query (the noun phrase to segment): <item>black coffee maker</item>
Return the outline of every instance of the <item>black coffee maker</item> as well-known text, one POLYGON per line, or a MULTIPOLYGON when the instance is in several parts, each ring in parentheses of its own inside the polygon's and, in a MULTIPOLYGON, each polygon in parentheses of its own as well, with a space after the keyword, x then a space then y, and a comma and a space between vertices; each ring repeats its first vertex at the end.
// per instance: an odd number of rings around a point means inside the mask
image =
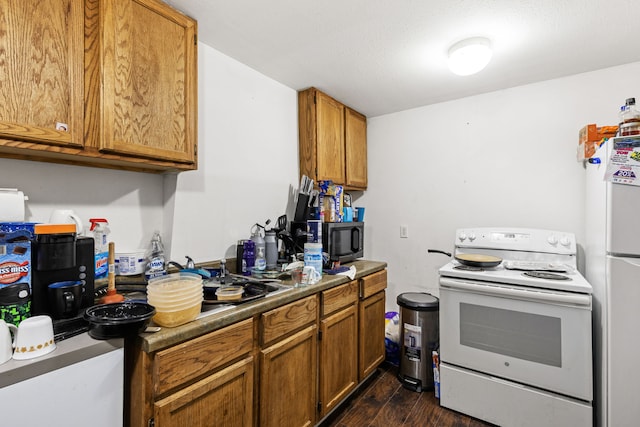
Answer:
POLYGON ((94 305, 94 286, 95 268, 94 239, 89 237, 75 237, 75 226, 71 229, 58 225, 43 224, 35 226, 35 236, 32 246, 32 302, 31 311, 33 315, 44 314, 49 315, 54 319, 71 318, 81 316, 84 308, 94 305), (83 285, 79 301, 75 301, 72 309, 67 311, 54 309, 50 296, 49 285, 55 282, 79 282, 83 285))

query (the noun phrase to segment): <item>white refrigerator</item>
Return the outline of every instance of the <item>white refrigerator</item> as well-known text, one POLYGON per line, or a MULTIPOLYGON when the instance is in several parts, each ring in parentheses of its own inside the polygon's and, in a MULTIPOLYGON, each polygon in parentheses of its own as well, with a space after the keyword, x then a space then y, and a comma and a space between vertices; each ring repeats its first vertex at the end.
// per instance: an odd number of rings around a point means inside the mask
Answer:
POLYGON ((585 277, 593 285, 594 401, 596 425, 612 427, 635 426, 640 422, 640 404, 638 389, 640 385, 640 185, 640 171, 640 152, 640 137, 609 139, 593 156, 600 159, 601 164, 586 163, 585 226, 585 277), (612 171, 615 181, 626 181, 626 183, 610 182, 612 171), (634 151, 638 151, 638 155, 629 155, 634 151), (619 167, 625 160, 628 165, 619 167))

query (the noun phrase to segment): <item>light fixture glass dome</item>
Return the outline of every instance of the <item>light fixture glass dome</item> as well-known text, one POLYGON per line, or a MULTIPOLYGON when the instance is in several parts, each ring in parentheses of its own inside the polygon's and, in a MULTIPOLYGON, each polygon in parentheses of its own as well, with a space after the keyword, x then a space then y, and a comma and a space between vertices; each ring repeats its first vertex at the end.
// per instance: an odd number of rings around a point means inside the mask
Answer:
POLYGON ((463 76, 474 74, 486 67, 490 60, 492 55, 491 44, 487 38, 479 37, 475 37, 463 40, 455 44, 449 49, 448 56, 448 64, 451 71, 455 74, 463 76))

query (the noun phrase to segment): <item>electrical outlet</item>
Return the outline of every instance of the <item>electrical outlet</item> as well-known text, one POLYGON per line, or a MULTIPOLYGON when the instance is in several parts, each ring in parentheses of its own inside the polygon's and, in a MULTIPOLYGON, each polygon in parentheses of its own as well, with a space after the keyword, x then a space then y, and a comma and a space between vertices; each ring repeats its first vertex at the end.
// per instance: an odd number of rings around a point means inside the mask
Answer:
POLYGON ((401 225, 400 228, 400 238, 408 238, 408 233, 409 233, 408 229, 408 225, 401 225))

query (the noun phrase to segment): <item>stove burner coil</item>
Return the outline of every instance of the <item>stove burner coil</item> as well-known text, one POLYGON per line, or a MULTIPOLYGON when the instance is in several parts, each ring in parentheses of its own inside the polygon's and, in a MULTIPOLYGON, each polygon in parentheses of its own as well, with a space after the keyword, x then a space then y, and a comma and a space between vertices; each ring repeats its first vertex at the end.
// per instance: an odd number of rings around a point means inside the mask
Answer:
POLYGON ((523 275, 530 277, 542 279, 553 280, 572 280, 571 278, 561 274, 546 272, 548 271, 538 271, 534 270, 532 271, 528 271, 523 273, 523 275))

